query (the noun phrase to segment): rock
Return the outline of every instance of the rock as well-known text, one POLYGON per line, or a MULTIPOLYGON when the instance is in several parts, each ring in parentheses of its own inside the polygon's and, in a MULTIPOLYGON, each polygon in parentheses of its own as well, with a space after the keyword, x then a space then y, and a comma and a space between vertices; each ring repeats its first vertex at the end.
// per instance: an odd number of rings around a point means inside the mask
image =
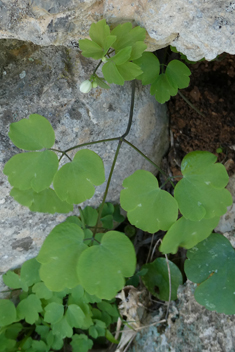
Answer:
MULTIPOLYGON (((203 307, 196 302, 193 294, 195 287, 192 282, 188 281, 178 289, 178 300, 171 303, 169 317, 168 315, 167 327, 162 324, 156 325, 148 326, 137 334, 132 346, 127 352, 206 352, 230 352, 235 350, 235 316, 215 313, 208 310, 203 307)), ((147 321, 146 325, 154 324, 164 318, 164 311, 160 308, 158 312, 152 313, 152 318, 147 321)))
POLYGON ((176 46, 177 50, 187 55, 189 60, 197 61, 204 57, 208 60, 211 60, 224 51, 235 55, 235 24, 234 20, 235 4, 229 0, 206 0, 195 1, 191 0, 165 0, 138 0, 134 1, 130 0, 18 0, 16 5, 16 0, 0 0, 0 16, 1 20, 0 37, 28 41, 38 45, 46 46, 51 45, 62 45, 66 46, 77 45, 78 40, 88 36, 89 28, 92 22, 105 18, 109 24, 114 25, 125 22, 130 21, 135 25, 139 25, 147 29, 148 35, 146 41, 148 45, 148 50, 153 51, 171 45, 176 46))
POLYGON ((226 188, 228 189, 232 196, 233 200, 233 204, 229 207, 228 208, 227 212, 220 218, 220 221, 218 225, 215 230, 217 232, 223 233, 235 230, 235 175, 234 175, 229 178, 229 182, 226 188))
MULTIPOLYGON (((94 89, 87 94, 82 94, 79 89, 80 84, 89 77, 97 63, 82 56, 78 49, 58 46, 41 47, 34 44, 15 40, 0 40, 0 71, 2 78, 0 89, 0 170, 2 171, 5 163, 20 150, 12 144, 7 135, 10 123, 26 118, 33 113, 37 113, 46 117, 51 123, 55 131, 56 137, 55 147, 64 150, 75 145, 91 141, 121 136, 125 131, 127 126, 131 99, 131 83, 127 82, 123 87, 113 85, 108 92, 99 88, 94 89)), ((0 243, 0 271, 4 272, 21 264, 26 260, 36 256, 44 240, 54 226, 64 221, 67 215, 61 214, 54 215, 34 213, 14 201, 9 195, 11 189, 6 176, 1 173, 0 194, 0 216, 1 220, 0 243)), ((166 107, 156 102, 154 98, 150 96, 148 86, 144 87, 137 82, 133 121, 130 133, 127 138, 153 160, 158 164, 168 147, 168 119, 166 107)), ((154 167, 132 148, 124 143, 119 153, 108 196, 106 201, 119 202, 119 196, 123 179, 138 169, 144 169, 155 172, 154 167)), ((96 151, 104 161, 106 177, 107 181, 117 145, 116 141, 111 143, 103 143, 92 146, 92 150, 96 151)), ((105 188, 105 183, 97 188, 95 196, 87 203, 97 207, 101 202, 105 188)), ((70 152, 72 158, 77 150, 70 152)), ((77 210, 68 214, 79 214, 77 210)), ((63 163, 67 162, 64 157, 63 163)))

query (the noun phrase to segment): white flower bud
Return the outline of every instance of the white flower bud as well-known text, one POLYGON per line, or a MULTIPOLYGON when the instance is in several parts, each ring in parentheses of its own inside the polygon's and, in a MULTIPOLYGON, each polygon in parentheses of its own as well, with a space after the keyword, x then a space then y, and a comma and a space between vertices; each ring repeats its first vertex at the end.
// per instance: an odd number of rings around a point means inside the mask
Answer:
POLYGON ((105 56, 102 58, 102 62, 106 63, 108 61, 106 57, 105 56))
POLYGON ((80 91, 83 93, 88 93, 92 88, 92 84, 89 80, 85 80, 80 86, 80 91))
POLYGON ((99 85, 95 82, 93 82, 92 85, 93 88, 95 88, 99 85))

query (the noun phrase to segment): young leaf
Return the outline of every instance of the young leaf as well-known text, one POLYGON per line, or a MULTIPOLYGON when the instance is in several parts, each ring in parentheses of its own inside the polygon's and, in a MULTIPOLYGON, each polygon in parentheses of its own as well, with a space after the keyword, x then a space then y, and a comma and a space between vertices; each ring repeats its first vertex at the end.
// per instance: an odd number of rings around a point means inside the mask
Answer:
POLYGON ((123 209, 127 211, 127 216, 130 222, 130 223, 143 230, 152 233, 156 232, 160 229, 166 231, 176 221, 178 214, 178 208, 177 203, 173 197, 167 192, 159 188, 157 179, 154 175, 147 171, 143 170, 138 170, 125 179, 123 183, 124 190, 121 191, 120 202, 123 209))
POLYGON ((162 242, 160 246, 160 251, 165 254, 167 253, 171 253, 175 254, 178 250, 179 246, 187 249, 191 248, 209 236, 214 228, 218 225, 220 218, 218 217, 213 218, 209 219, 203 219, 199 221, 192 221, 183 217, 182 217, 174 223, 168 231, 164 237, 162 242))
POLYGON ((160 103, 162 104, 169 100, 171 96, 177 95, 178 89, 171 85, 166 74, 163 73, 158 76, 158 77, 153 83, 151 86, 150 91, 151 95, 154 95, 156 100, 160 103))
POLYGON ((119 72, 116 65, 113 61, 109 61, 103 65, 102 70, 104 76, 107 82, 111 84, 112 83, 114 83, 118 85, 124 85, 124 79, 120 73, 119 72))
POLYGON ((74 304, 70 304, 66 312, 65 316, 67 320, 67 321, 72 328, 82 328, 84 324, 85 315, 81 308, 78 305, 74 304))
POLYGON ((52 331, 54 335, 58 336, 63 339, 67 337, 71 338, 73 335, 73 330, 67 321, 67 320, 64 315, 61 320, 56 323, 52 325, 52 331))
POLYGON ((5 284, 6 285, 12 289, 22 289, 27 292, 28 290, 28 286, 25 281, 21 279, 21 277, 12 271, 8 271, 7 273, 3 275, 3 281, 5 284))
POLYGON ((110 89, 110 87, 103 81, 105 80, 97 76, 95 77, 95 81, 98 85, 98 86, 104 89, 110 89))
POLYGON ((32 288, 32 292, 35 293, 38 298, 47 300, 51 298, 53 295, 53 293, 47 288, 43 282, 37 282, 32 288))
POLYGON ((199 284, 196 289, 194 295, 197 302, 205 307, 209 310, 219 313, 230 314, 235 314, 235 282, 234 278, 235 256, 235 252, 229 241, 221 235, 212 233, 211 236, 191 249, 187 251, 188 260, 185 261, 185 271, 189 280, 199 284))
POLYGON ((12 339, 16 341, 17 338, 20 331, 23 329, 23 325, 20 323, 13 323, 15 324, 11 324, 5 331, 5 335, 8 339, 12 339))
POLYGON ((141 57, 136 60, 134 60, 134 63, 138 65, 141 69, 143 72, 137 79, 142 81, 142 84, 145 85, 151 84, 158 78, 160 70, 160 64, 158 59, 153 53, 149 52, 145 52, 141 57))
POLYGON ((232 204, 232 197, 228 190, 224 189, 224 188, 228 182, 228 175, 224 166, 219 163, 215 164, 217 158, 214 154, 202 151, 187 153, 182 162, 181 169, 183 177, 178 183, 175 188, 174 195, 179 205, 179 208, 184 217, 193 221, 197 221, 203 218, 211 218, 222 215, 227 212, 227 207, 232 204))
POLYGON ((121 24, 116 27, 111 31, 111 35, 115 35, 117 38, 113 45, 112 46, 115 50, 117 52, 124 48, 128 46, 132 46, 137 42, 141 41, 142 43, 145 39, 146 33, 145 29, 138 26, 132 29, 132 25, 130 22, 126 22, 128 23, 121 24))
POLYGON ((0 325, 1 327, 6 326, 11 324, 17 320, 16 313, 16 309, 14 305, 10 300, 6 299, 0 299, 0 325))
POLYGON ((31 349, 31 351, 43 352, 47 352, 48 351, 48 347, 45 343, 45 342, 41 340, 39 341, 33 340, 32 342, 32 346, 31 346, 34 350, 31 349))
POLYGON ((93 294, 101 298, 108 299, 112 299, 115 295, 125 284, 124 277, 128 277, 133 275, 135 268, 136 259, 134 247, 129 239, 122 233, 115 231, 111 231, 104 234, 100 245, 89 247, 87 250, 83 252, 78 261, 77 268, 77 273, 81 284, 88 293, 92 295, 93 294))
POLYGON ((104 55, 104 51, 101 46, 94 42, 88 39, 82 39, 80 40, 79 41, 79 46, 82 51, 82 55, 85 57, 92 57, 92 58, 97 60, 102 58, 104 55))
POLYGON ((113 62, 117 65, 121 65, 128 61, 128 58, 129 60, 131 54, 132 48, 133 47, 130 46, 126 47, 121 50, 115 55, 108 60, 108 62, 112 61, 113 62))
POLYGON ((26 322, 32 325, 33 324, 36 322, 39 317, 38 313, 42 311, 41 301, 40 300, 35 294, 31 294, 25 299, 20 302, 17 307, 17 313, 19 318, 21 319, 25 319, 26 322))
POLYGON ((40 115, 36 114, 31 114, 28 119, 23 119, 17 122, 10 124, 10 130, 8 134, 13 143, 20 149, 29 150, 40 150, 44 148, 51 148, 54 144, 55 140, 55 136, 54 131, 49 121, 44 117, 40 115))
POLYGON ((103 56, 106 54, 111 45, 115 42, 116 38, 116 36, 110 36, 110 29, 106 22, 104 18, 103 20, 101 20, 96 23, 92 23, 89 33, 91 39, 96 43, 102 48, 103 48, 103 56))
POLYGON ((98 218, 98 214, 97 210, 89 206, 86 206, 82 211, 84 217, 85 223, 86 225, 91 227, 95 226, 98 218))
POLYGON ((32 258, 23 263, 20 274, 21 279, 25 281, 28 286, 28 287, 34 285, 32 284, 36 283, 40 281, 39 273, 40 265, 37 261, 36 258, 32 258))
POLYGON ((111 316, 115 317, 119 317, 119 313, 117 309, 116 305, 113 305, 108 302, 104 301, 102 301, 98 303, 97 306, 99 309, 106 312, 111 316))
POLYGON ((141 57, 143 53, 147 48, 147 45, 145 44, 141 41, 137 41, 134 45, 133 43, 130 59, 131 61, 134 60, 135 60, 141 57))
POLYGON ((47 322, 53 324, 54 324, 60 321, 62 318, 64 314, 64 307, 62 304, 54 303, 49 303, 45 308, 45 313, 44 318, 45 322, 47 322))
POLYGON ((12 350, 16 344, 16 341, 15 341, 11 339, 5 338, 7 337, 2 334, 0 336, 0 352, 12 351, 12 350))
POLYGON ((117 66, 117 68, 120 74, 121 74, 125 81, 129 81, 134 79, 142 74, 143 72, 139 66, 135 64, 130 62, 127 62, 121 65, 117 66))
MULTIPOLYGON (((151 263, 143 265, 141 269, 148 269, 148 271, 142 278, 144 284, 151 294, 162 300, 167 301, 169 300, 169 279, 168 268, 167 263, 165 258, 158 258, 151 263)), ((171 281, 171 300, 177 300, 177 289, 183 282, 182 274, 176 265, 172 262, 168 260, 170 269, 171 281)))
POLYGON ((37 261, 42 264, 40 270, 40 277, 51 291, 62 291, 65 287, 72 288, 79 284, 76 272, 76 267, 78 259, 81 254, 87 247, 83 242, 84 236, 83 230, 76 224, 64 222, 64 223, 57 225, 50 233, 44 242, 37 257, 37 261))
POLYGON ((92 348, 93 344, 92 340, 88 339, 88 338, 86 335, 82 334, 75 334, 72 336, 72 340, 70 343, 73 349, 73 351, 82 352, 87 352, 92 348))
POLYGON ((13 188, 9 194, 20 204, 28 207, 32 211, 37 212, 41 212, 54 214, 55 212, 60 213, 67 213, 73 210, 73 205, 61 200, 57 195, 53 189, 49 188, 42 191, 38 193, 32 190, 33 189, 23 191, 16 188, 13 188))
POLYGON ((105 176, 103 162, 101 158, 94 152, 86 149, 77 152, 74 157, 73 161, 64 165, 55 175, 53 184, 56 192, 58 196, 61 200, 66 201, 70 204, 78 204, 92 197, 95 193, 95 189, 93 185, 97 186, 101 184, 105 181, 105 176))
POLYGON ((42 152, 31 152, 14 155, 5 165, 3 173, 8 176, 8 180, 11 185, 21 190, 26 190, 32 188, 34 191, 39 192, 49 187, 53 180, 55 174, 58 168, 58 159, 55 153, 47 150, 42 152))
POLYGON ((185 88, 189 86, 191 71, 189 69, 185 64, 180 61, 176 60, 171 60, 166 69, 165 73, 169 81, 173 87, 183 89, 181 88, 185 88))
POLYGON ((114 221, 121 223, 122 222, 126 219, 125 218, 122 214, 121 216, 120 210, 120 206, 121 205, 117 204, 114 206, 114 210, 113 217, 114 221))

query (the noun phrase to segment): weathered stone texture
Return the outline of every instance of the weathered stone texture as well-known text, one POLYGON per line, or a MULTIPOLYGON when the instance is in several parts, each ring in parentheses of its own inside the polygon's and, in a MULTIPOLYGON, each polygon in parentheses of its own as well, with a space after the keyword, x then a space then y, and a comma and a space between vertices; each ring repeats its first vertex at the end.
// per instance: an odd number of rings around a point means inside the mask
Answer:
POLYGON ((92 22, 105 18, 109 24, 115 25, 123 22, 130 21, 135 25, 139 25, 147 29, 148 35, 147 41, 149 51, 164 47, 170 44, 177 47, 177 49, 187 55, 190 60, 196 61, 204 57, 208 60, 211 60, 224 51, 235 55, 235 2, 230 0, 151 0, 22 0, 0 0, 0 38, 15 38, 21 40, 30 41, 38 45, 62 45, 69 46, 76 43, 80 39, 88 36, 89 28, 92 22))
MULTIPOLYGON (((94 89, 88 94, 82 94, 79 89, 81 82, 88 78, 94 69, 97 62, 82 57, 78 49, 61 47, 40 47, 34 44, 13 40, 0 40, 0 74, 2 78, 0 89, 0 170, 1 174, 0 195, 0 271, 3 272, 10 268, 21 264, 31 257, 36 256, 45 238, 55 225, 62 222, 66 216, 57 214, 53 215, 33 213, 13 200, 9 195, 11 188, 6 177, 2 172, 4 164, 20 150, 12 144, 7 135, 10 123, 26 118, 33 113, 41 114, 49 120, 55 130, 56 138, 55 147, 64 150, 75 145, 101 139, 121 136, 125 131, 127 126, 131 97, 131 82, 126 83, 123 87, 114 85, 107 91, 98 88, 94 89)), ((158 164, 168 147, 168 118, 165 106, 158 103, 149 93, 149 87, 136 83, 136 95, 132 129, 127 139, 134 144, 158 164)), ((154 172, 155 168, 139 154, 127 145, 123 145, 117 160, 117 166, 114 172, 107 201, 118 202, 123 179, 131 174, 137 169, 144 169, 154 172)), ((91 148, 99 154, 103 160, 107 180, 117 145, 117 141, 110 143, 104 143, 96 145, 91 148)), ((105 188, 105 183, 97 188, 95 196, 88 203, 96 206, 100 204, 105 188)), ((76 150, 69 153, 72 158, 76 150)), ((63 162, 68 162, 64 157, 63 162)))

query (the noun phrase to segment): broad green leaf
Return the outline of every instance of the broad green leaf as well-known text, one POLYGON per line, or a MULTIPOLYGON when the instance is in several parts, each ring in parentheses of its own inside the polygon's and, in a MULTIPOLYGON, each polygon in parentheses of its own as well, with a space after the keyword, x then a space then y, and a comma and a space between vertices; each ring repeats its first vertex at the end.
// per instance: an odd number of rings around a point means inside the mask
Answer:
POLYGON ((82 211, 84 217, 85 223, 86 225, 91 227, 95 226, 98 218, 98 214, 97 210, 89 206, 86 206, 82 211))
POLYGON ((81 203, 86 200, 91 198, 95 194, 95 189, 93 185, 97 186, 102 184, 105 180, 105 176, 103 162, 101 158, 94 152, 86 149, 77 152, 74 157, 73 161, 64 165, 56 174, 54 180, 54 185, 55 191, 61 200, 66 201, 70 204, 77 204, 81 203))
POLYGON ((163 73, 158 76, 158 77, 153 83, 151 86, 150 91, 151 95, 154 95, 156 100, 160 103, 162 104, 169 100, 171 96, 175 96, 177 94, 178 90, 178 89, 172 86, 167 77, 166 74, 163 73))
POLYGON ((80 300, 83 296, 84 294, 84 290, 82 286, 81 285, 77 285, 77 286, 73 288, 71 292, 71 296, 76 300, 80 300))
POLYGON ((185 88, 189 86, 191 71, 189 69, 185 64, 178 60, 172 60, 167 66, 165 73, 169 81, 173 87, 178 88, 185 88))
POLYGON ((84 324, 85 315, 81 308, 78 305, 74 304, 70 304, 66 312, 65 316, 67 320, 67 321, 72 328, 82 328, 84 324))
POLYGON ((28 207, 31 211, 49 213, 53 214, 57 212, 58 213, 67 213, 73 210, 72 204, 68 204, 66 201, 62 201, 57 195, 53 189, 49 188, 42 191, 38 193, 32 190, 33 189, 23 191, 16 188, 13 188, 9 194, 20 204, 28 207))
POLYGON ((57 225, 50 233, 44 242, 37 257, 37 261, 41 263, 40 276, 45 285, 52 291, 62 291, 65 287, 72 288, 79 284, 76 272, 76 266, 80 255, 87 247, 83 242, 84 234, 82 229, 76 224, 64 222, 64 223, 57 225))
POLYGON ((175 254, 178 250, 178 247, 182 247, 188 249, 192 248, 194 246, 205 239, 210 235, 212 231, 219 223, 220 217, 217 217, 209 219, 204 219, 197 221, 192 221, 183 217, 182 217, 174 223, 170 228, 164 237, 162 242, 160 246, 160 251, 165 254, 167 253, 171 253, 175 254))
POLYGON ((46 338, 48 334, 50 329, 49 326, 41 325, 37 325, 35 331, 40 335, 42 339, 46 340, 46 338))
POLYGON ((82 51, 82 55, 85 57, 92 57, 92 58, 97 60, 102 58, 104 55, 104 51, 101 46, 94 42, 88 39, 82 39, 80 40, 79 41, 79 46, 82 51))
POLYGON ((39 272, 40 266, 41 265, 37 262, 36 258, 32 258, 23 263, 20 274, 21 279, 25 281, 28 286, 32 286, 35 283, 39 282, 40 280, 39 272))
POLYGON ((16 340, 20 331, 23 329, 23 325, 20 323, 14 323, 16 324, 12 324, 6 329, 5 334, 5 336, 9 339, 11 339, 16 340))
POLYGON ((32 292, 35 293, 38 298, 42 299, 46 299, 46 300, 50 299, 53 295, 53 293, 47 288, 43 282, 37 282, 32 288, 32 292))
MULTIPOLYGON (((110 202, 106 202, 103 207, 101 216, 103 217, 107 215, 112 215, 114 212, 114 205, 110 202)), ((100 208, 101 207, 97 208, 100 209, 100 208)))
MULTIPOLYGON (((0 336, 0 352, 5 352, 12 351, 12 349, 13 349, 16 344, 16 341, 15 341, 11 339, 5 338, 7 337, 2 334, 0 336)), ((15 349, 13 350, 14 352, 15 350, 15 349)))
POLYGON ((117 66, 117 68, 120 74, 121 74, 125 81, 129 81, 134 79, 140 75, 141 75, 143 71, 141 69, 138 65, 135 64, 130 62, 127 62, 121 65, 117 66))
POLYGON ((179 208, 184 217, 193 221, 197 221, 203 218, 211 218, 222 215, 227 212, 227 207, 232 204, 232 197, 228 190, 224 189, 224 188, 228 182, 228 175, 225 168, 222 164, 218 163, 215 164, 217 158, 214 154, 202 151, 190 152, 185 156, 182 162, 181 169, 183 177, 178 183, 175 188, 174 195, 179 205, 179 208))
POLYGON ((0 326, 4 326, 9 325, 16 321, 17 320, 16 313, 16 309, 14 305, 10 300, 4 299, 0 299, 0 326))
POLYGON ((35 351, 40 352, 46 352, 48 351, 48 347, 45 343, 45 342, 41 340, 42 341, 39 341, 33 340, 32 344, 32 348, 36 349, 35 350, 35 351))
POLYGON ((31 294, 25 299, 20 302, 17 307, 17 313, 20 319, 25 319, 26 322, 32 325, 33 324, 36 322, 39 317, 38 313, 42 311, 41 301, 40 300, 35 294, 31 294))
POLYGON ((103 65, 102 70, 104 77, 109 84, 114 83, 118 85, 124 85, 124 79, 117 69, 117 67, 113 61, 109 61, 103 65))
POLYGON ((111 316, 118 317, 119 315, 119 313, 117 309, 116 305, 113 304, 113 305, 108 302, 104 301, 97 303, 97 307, 101 310, 106 312, 111 316))
POLYGON ((177 203, 173 197, 167 192, 159 188, 158 182, 155 176, 149 172, 144 170, 138 170, 123 181, 123 186, 125 189, 121 191, 120 198, 120 203, 123 209, 127 211, 127 216, 130 222, 130 223, 143 230, 152 233, 156 232, 160 229, 165 231, 169 229, 171 225, 175 222, 178 216, 178 208, 177 203))
POLYGON ((98 85, 100 87, 104 89, 110 89, 110 87, 103 81, 105 80, 101 78, 97 76, 96 75, 95 81, 98 85))
POLYGON ((105 19, 103 19, 96 23, 92 23, 89 33, 91 39, 96 43, 102 48, 103 48, 103 56, 104 56, 110 47, 115 41, 116 40, 116 36, 110 36, 110 29, 108 25, 106 23, 105 19))
POLYGON ((134 247, 129 239, 122 233, 115 231, 111 231, 104 234, 100 245, 90 247, 82 253, 78 261, 77 268, 77 273, 81 284, 88 293, 92 295, 93 294, 102 299, 112 299, 120 289, 122 289, 125 283, 124 277, 132 276, 135 270, 136 259, 134 247))
POLYGON ((145 85, 151 84, 158 78, 160 70, 160 64, 158 59, 153 53, 149 52, 145 52, 140 58, 134 61, 134 63, 138 65, 141 69, 143 72, 137 79, 142 81, 142 84, 145 85))
POLYGON ((228 240, 220 234, 213 234, 211 236, 191 249, 187 251, 188 260, 185 261, 185 271, 188 279, 198 284, 194 294, 196 301, 200 304, 204 306, 209 310, 219 313, 230 314, 235 314, 235 281, 234 277, 235 259, 235 251, 228 240))
POLYGON ((72 342, 71 340, 70 344, 72 347, 74 352, 87 352, 92 348, 93 344, 92 340, 88 339, 88 338, 86 335, 82 334, 74 334, 72 337, 72 342))
POLYGON ((17 122, 10 124, 10 130, 8 134, 13 143, 20 149, 29 150, 40 150, 44 148, 51 148, 54 144, 55 140, 55 136, 54 131, 49 121, 44 117, 40 115, 36 114, 31 114, 28 119, 23 119, 17 122))
POLYGON ((102 321, 95 319, 93 319, 93 322, 96 324, 92 326, 89 328, 89 335, 95 339, 100 336, 105 336, 105 334, 106 324, 102 321))
MULTIPOLYGON (((169 279, 168 268, 167 263, 165 258, 158 258, 151 263, 143 265, 141 269, 148 269, 148 271, 143 277, 142 275, 142 280, 144 284, 151 294, 160 299, 164 301, 169 301, 169 279)), ((172 262, 168 260, 170 269, 171 287, 171 300, 177 300, 177 289, 183 282, 182 274, 176 265, 172 262)))
POLYGON ((12 271, 8 271, 7 273, 3 275, 3 280, 5 284, 6 285, 12 289, 18 289, 22 288, 23 290, 27 292, 28 290, 28 286, 25 281, 21 279, 21 277, 12 271))
POLYGON ((55 153, 47 150, 42 152, 33 152, 23 153, 15 155, 6 163, 4 168, 3 173, 8 176, 8 180, 11 185, 21 190, 27 190, 31 188, 35 191, 39 192, 49 187, 53 180, 55 174, 58 168, 58 159, 55 153))
POLYGON ((62 339, 61 337, 57 335, 53 335, 53 333, 54 332, 50 331, 47 337, 47 342, 49 346, 49 339, 51 342, 53 337, 53 341, 51 347, 52 348, 56 350, 61 350, 64 345, 63 337, 62 339))
POLYGON ((121 65, 128 61, 128 58, 129 60, 131 54, 132 48, 133 47, 129 46, 121 50, 115 55, 108 60, 108 62, 112 62, 116 64, 117 65, 121 65))
POLYGON ((89 328, 93 323, 92 318, 93 316, 90 305, 85 302, 84 300, 84 296, 80 298, 75 297, 70 295, 67 303, 68 305, 75 304, 79 306, 82 310, 84 314, 85 315, 82 329, 85 330, 89 328))
POLYGON ((45 311, 44 320, 49 323, 54 324, 60 321, 62 318, 64 314, 64 307, 62 304, 54 303, 50 303, 45 307, 45 311))
POLYGON ((52 331, 54 335, 59 336, 59 337, 64 339, 65 337, 69 337, 70 339, 73 335, 73 330, 67 321, 67 320, 64 315, 61 320, 56 323, 52 325, 52 331))
POLYGON ((101 220, 102 224, 105 229, 112 229, 113 227, 113 216, 111 215, 107 215, 101 218, 101 220))
POLYGON ((125 218, 122 214, 121 216, 120 210, 120 206, 121 205, 117 204, 114 206, 114 210, 113 217, 114 221, 121 223, 122 222, 126 219, 125 218))
POLYGON ((111 31, 111 35, 115 35, 117 38, 115 42, 112 46, 116 51, 116 52, 128 46, 132 46, 137 42, 143 42, 145 39, 146 34, 146 30, 145 29, 138 26, 132 29, 132 23, 128 22, 124 24, 121 24, 116 27, 111 31))
POLYGON ((141 57, 143 53, 147 48, 147 45, 140 41, 137 41, 134 45, 133 43, 132 50, 130 58, 131 62, 133 60, 135 60, 141 57))
POLYGON ((79 227, 82 227, 82 223, 80 219, 79 220, 78 216, 70 216, 66 218, 65 222, 77 224, 79 227))

